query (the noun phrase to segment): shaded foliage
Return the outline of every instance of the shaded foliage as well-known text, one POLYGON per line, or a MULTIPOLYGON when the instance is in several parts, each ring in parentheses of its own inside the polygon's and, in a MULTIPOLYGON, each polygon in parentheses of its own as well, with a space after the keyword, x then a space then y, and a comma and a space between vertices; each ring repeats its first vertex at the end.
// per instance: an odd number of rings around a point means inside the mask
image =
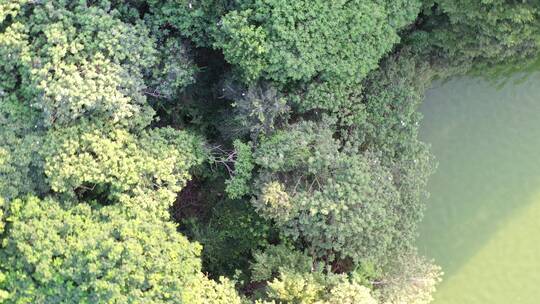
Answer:
POLYGON ((448 60, 450 65, 457 66, 461 65, 467 67, 474 65, 490 66, 494 63, 522 60, 523 57, 533 56, 538 53, 540 38, 540 3, 533 1, 509 1, 501 0, 485 1, 463 0, 426 0, 422 12, 422 25, 418 31, 412 33, 411 37, 412 43, 429 52, 435 52, 439 58, 448 60))
POLYGON ((209 273, 214 277, 218 277, 222 275, 233 276, 238 270, 247 273, 250 259, 251 261, 252 251, 266 246, 270 240, 272 232, 270 224, 259 216, 256 212, 242 201, 222 201, 212 208, 212 213, 207 221, 201 222, 194 219, 186 222, 194 226, 188 228, 189 234, 191 238, 202 244, 204 248, 202 253, 203 265, 203 269, 209 273))

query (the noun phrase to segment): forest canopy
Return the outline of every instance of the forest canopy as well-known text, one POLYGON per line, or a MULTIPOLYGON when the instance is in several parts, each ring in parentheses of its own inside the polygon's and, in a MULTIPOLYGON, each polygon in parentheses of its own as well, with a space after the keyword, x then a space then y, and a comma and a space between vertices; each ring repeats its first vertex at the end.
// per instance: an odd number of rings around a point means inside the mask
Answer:
POLYGON ((422 116, 417 110, 432 81, 498 64, 535 58, 540 48, 540 1, 413 0, 297 0, 93 0, 0 0, 0 303, 185 303, 428 304, 442 273, 440 267, 416 252, 415 237, 426 206, 426 182, 437 166, 428 146, 417 138, 422 116))

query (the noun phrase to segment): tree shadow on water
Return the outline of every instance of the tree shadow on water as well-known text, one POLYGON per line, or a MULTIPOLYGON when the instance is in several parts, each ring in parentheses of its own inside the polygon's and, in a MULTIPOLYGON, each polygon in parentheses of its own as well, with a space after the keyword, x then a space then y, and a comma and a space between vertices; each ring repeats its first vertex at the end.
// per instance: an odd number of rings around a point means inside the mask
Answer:
POLYGON ((457 273, 501 228, 518 212, 531 203, 531 197, 540 189, 540 161, 537 156, 540 149, 540 105, 535 97, 540 95, 539 81, 530 79, 523 82, 509 82, 500 89, 488 81, 466 77, 445 83, 429 93, 422 108, 424 119, 421 135, 422 139, 430 144, 439 164, 438 170, 431 178, 429 188, 431 195, 425 217, 420 230, 419 248, 422 253, 435 259, 443 268, 446 279, 457 273))

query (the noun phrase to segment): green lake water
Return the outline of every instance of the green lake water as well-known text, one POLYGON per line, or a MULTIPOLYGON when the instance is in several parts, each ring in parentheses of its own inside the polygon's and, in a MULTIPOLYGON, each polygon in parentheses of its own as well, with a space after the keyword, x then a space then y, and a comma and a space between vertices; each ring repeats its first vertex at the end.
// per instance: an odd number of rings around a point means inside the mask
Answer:
POLYGON ((540 304, 540 73, 526 75, 517 74, 503 83, 496 83, 472 77, 465 77, 438 84, 428 91, 421 111, 424 115, 421 137, 425 142, 430 143, 439 165, 437 171, 430 179, 428 206, 420 231, 419 248, 423 254, 434 259, 442 267, 445 274, 436 294, 434 304, 540 304))

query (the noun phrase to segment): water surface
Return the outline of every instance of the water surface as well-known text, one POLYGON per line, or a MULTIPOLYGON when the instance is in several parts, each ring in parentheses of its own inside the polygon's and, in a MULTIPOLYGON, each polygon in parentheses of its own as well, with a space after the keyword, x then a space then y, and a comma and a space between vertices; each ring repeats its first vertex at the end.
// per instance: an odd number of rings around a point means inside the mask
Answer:
POLYGON ((421 109, 424 115, 421 138, 430 144, 439 164, 438 170, 431 178, 429 185, 430 196, 425 218, 422 224, 419 245, 421 252, 433 258, 442 266, 445 273, 444 280, 435 296, 435 304, 540 304, 540 74, 523 75, 517 74, 506 81, 496 83, 472 77, 464 77, 437 85, 427 93, 426 100, 421 109))

